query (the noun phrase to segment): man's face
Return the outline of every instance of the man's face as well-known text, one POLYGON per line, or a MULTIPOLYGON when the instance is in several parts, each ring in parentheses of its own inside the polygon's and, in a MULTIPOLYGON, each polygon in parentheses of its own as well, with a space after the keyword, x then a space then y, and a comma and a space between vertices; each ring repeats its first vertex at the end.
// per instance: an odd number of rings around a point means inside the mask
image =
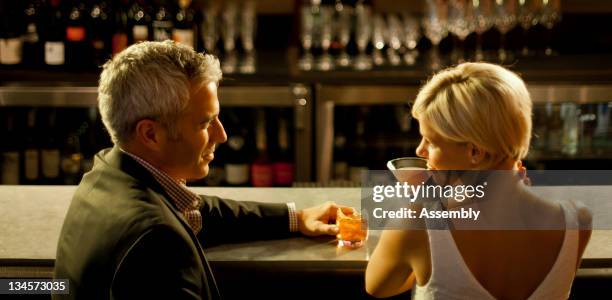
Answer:
POLYGON ((217 94, 217 83, 213 82, 195 87, 191 92, 191 98, 187 108, 179 118, 176 126, 178 133, 177 139, 166 138, 162 152, 162 169, 172 177, 176 179, 199 179, 205 177, 209 170, 209 164, 214 158, 214 152, 217 145, 226 141, 227 137, 224 129, 218 117, 220 109, 217 94))

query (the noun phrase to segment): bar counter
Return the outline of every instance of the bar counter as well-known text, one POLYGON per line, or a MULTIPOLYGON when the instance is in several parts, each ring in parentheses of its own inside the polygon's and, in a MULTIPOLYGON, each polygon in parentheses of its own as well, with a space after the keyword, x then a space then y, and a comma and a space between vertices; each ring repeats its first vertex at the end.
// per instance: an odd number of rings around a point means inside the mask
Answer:
MULTIPOLYGON (((353 250, 336 247, 336 241, 330 237, 311 238, 299 237, 282 240, 261 241, 238 244, 227 244, 206 249, 206 255, 216 273, 223 293, 241 293, 231 288, 237 284, 244 285, 244 281, 255 282, 264 280, 280 282, 278 271, 284 272, 283 278, 286 282, 297 280, 312 280, 325 277, 335 278, 325 283, 335 286, 363 285, 363 271, 378 240, 379 231, 370 231, 368 242, 364 247, 353 250)), ((65 214, 76 186, 0 186, 0 278, 42 278, 51 277, 57 242, 65 214)), ((295 202, 298 209, 311 206, 326 201, 334 201, 341 205, 360 207, 360 188, 192 188, 196 193, 215 195, 231 199, 270 202, 295 202)), ((612 276, 612 230, 594 232, 585 254, 578 276, 602 278, 610 283, 612 276)), ((554 199, 577 199, 589 197, 589 191, 598 188, 609 189, 612 195, 612 187, 572 187, 571 192, 562 187, 534 187, 540 189, 546 189, 554 199)), ((267 288, 258 283, 264 293, 267 288)), ((277 291, 284 290, 276 287, 277 291)))

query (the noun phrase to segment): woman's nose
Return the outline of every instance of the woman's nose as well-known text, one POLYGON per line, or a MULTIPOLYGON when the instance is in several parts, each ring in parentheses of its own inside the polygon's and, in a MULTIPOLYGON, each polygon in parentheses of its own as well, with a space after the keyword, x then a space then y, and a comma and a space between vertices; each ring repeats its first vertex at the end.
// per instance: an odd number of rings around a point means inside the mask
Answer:
POLYGON ((419 157, 427 159, 428 157, 427 148, 423 140, 422 139, 419 145, 416 150, 416 155, 419 157))

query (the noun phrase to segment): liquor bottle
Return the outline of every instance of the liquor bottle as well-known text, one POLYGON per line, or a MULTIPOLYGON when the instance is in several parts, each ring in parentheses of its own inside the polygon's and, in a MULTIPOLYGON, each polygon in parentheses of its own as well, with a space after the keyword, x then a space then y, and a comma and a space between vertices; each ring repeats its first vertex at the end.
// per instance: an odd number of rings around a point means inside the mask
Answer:
POLYGON ((171 6, 167 1, 163 0, 158 0, 152 25, 153 33, 153 40, 158 41, 162 41, 167 40, 172 38, 173 24, 172 10, 171 6))
POLYGON ((278 154, 273 165, 274 183, 275 186, 292 186, 294 179, 294 167, 293 156, 291 152, 289 133, 288 125, 288 121, 285 117, 280 117, 278 123, 278 154))
POLYGON ((98 143, 97 141, 99 138, 96 133, 96 125, 100 118, 96 107, 90 107, 86 109, 86 114, 87 116, 85 120, 83 120, 81 128, 79 130, 79 134, 82 138, 80 139, 83 156, 82 163, 82 172, 84 173, 88 172, 92 169, 93 165, 93 159, 98 150, 98 143))
POLYGON ((251 166, 251 184, 255 187, 269 187, 273 185, 273 169, 268 152, 266 131, 265 114, 263 109, 259 109, 256 113, 256 117, 255 132, 257 155, 251 166))
POLYGON ((123 0, 114 8, 114 24, 112 40, 112 55, 115 56, 116 55, 128 47, 128 35, 129 31, 128 26, 128 16, 129 0, 123 0))
POLYGON ((140 42, 149 40, 151 39, 150 35, 151 19, 151 8, 145 0, 135 0, 128 13, 128 24, 131 29, 129 42, 132 44, 140 42))
POLYGON ((55 109, 50 109, 46 115, 47 117, 46 127, 48 130, 41 148, 41 164, 42 182, 45 184, 59 184, 60 176, 60 152, 56 134, 56 118, 57 114, 55 109))
POLYGON ((112 50, 111 42, 112 38, 111 25, 111 15, 110 6, 108 2, 104 0, 91 0, 90 11, 89 33, 90 37, 89 40, 91 45, 92 53, 92 61, 95 67, 99 67, 103 65, 110 56, 112 50))
POLYGON ((77 0, 72 0, 68 7, 66 19, 66 47, 65 52, 66 56, 66 65, 75 69, 79 69, 89 65, 90 61, 88 57, 90 50, 87 40, 88 36, 87 31, 86 17, 87 15, 85 3, 77 0))
POLYGON ((61 0, 50 0, 49 5, 46 10, 45 18, 47 19, 47 25, 45 29, 44 56, 45 64, 51 66, 63 66, 65 63, 65 27, 63 19, 63 13, 61 9, 61 0))
POLYGON ((6 185, 18 185, 20 182, 20 146, 18 140, 18 135, 16 131, 15 116, 11 111, 7 111, 4 116, 5 135, 3 139, 3 143, 0 144, 0 159, 1 163, 0 182, 6 185))
POLYGON ((38 137, 39 136, 36 124, 37 113, 36 109, 30 109, 27 114, 27 120, 24 138, 23 159, 23 177, 21 182, 24 184, 38 184, 40 179, 40 149, 38 137))
POLYGON ((347 126, 346 121, 349 117, 347 114, 347 107, 338 107, 334 115, 334 142, 332 172, 332 179, 342 181, 348 180, 349 173, 347 143, 347 126))
POLYGON ((563 146, 562 142, 563 132, 563 121, 561 118, 561 112, 560 105, 556 105, 551 102, 546 103, 547 118, 549 122, 547 130, 548 132, 548 140, 547 144, 548 152, 552 154, 560 154, 562 150, 563 146))
POLYGON ((246 144, 247 142, 247 131, 245 127, 241 125, 239 119, 235 111, 231 110, 226 114, 228 117, 228 135, 226 164, 225 162, 226 181, 228 185, 237 186, 244 186, 248 184, 249 180, 249 165, 247 162, 248 156, 246 144))
POLYGON ((173 40, 179 43, 184 44, 196 49, 196 20, 196 16, 195 12, 191 7, 191 0, 179 0, 179 9, 175 15, 174 24, 174 28, 172 34, 173 40))
POLYGON ((21 15, 16 13, 19 10, 16 2, 5 1, 5 3, 0 3, 2 10, 0 24, 0 64, 7 65, 16 65, 22 63, 22 49, 23 41, 22 36, 21 15))
POLYGON ((44 47, 40 30, 38 29, 41 22, 42 13, 41 0, 29 0, 24 11, 25 28, 25 32, 23 35, 23 61, 24 65, 32 67, 42 66, 44 59, 44 47))
POLYGON ((578 117, 577 106, 575 103, 568 102, 566 103, 562 103, 561 108, 561 117, 563 121, 562 151, 565 154, 572 156, 576 154, 578 150, 578 131, 579 121, 578 117))
POLYGON ((76 133, 72 132, 68 134, 65 142, 61 160, 61 167, 63 178, 64 184, 70 185, 74 185, 79 183, 81 176, 83 155, 80 149, 80 141, 79 137, 76 133))
POLYGON ((367 116, 370 108, 363 106, 359 108, 355 130, 354 143, 349 158, 349 181, 356 183, 361 183, 362 176, 362 172, 367 171, 367 143, 365 135, 365 129, 367 116))

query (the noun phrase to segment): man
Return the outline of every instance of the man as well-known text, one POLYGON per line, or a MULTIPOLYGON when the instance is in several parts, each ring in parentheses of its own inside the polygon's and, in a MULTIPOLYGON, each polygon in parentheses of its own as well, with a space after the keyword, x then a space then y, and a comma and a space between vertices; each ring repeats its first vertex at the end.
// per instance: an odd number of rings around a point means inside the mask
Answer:
POLYGON ((54 296, 69 299, 219 299, 220 295, 202 247, 243 238, 254 239, 281 238, 298 231, 305 235, 336 234, 337 228, 327 223, 334 218, 337 207, 333 202, 296 212, 294 204, 267 204, 226 200, 216 197, 195 195, 185 187, 185 180, 206 177, 217 145, 226 141, 227 137, 219 118, 218 84, 221 77, 219 61, 211 55, 198 54, 188 47, 168 41, 139 43, 130 47, 105 64, 99 83, 99 107, 102 119, 115 146, 96 155, 93 169, 82 178, 66 216, 59 240, 54 278, 70 280, 70 294, 54 296))

